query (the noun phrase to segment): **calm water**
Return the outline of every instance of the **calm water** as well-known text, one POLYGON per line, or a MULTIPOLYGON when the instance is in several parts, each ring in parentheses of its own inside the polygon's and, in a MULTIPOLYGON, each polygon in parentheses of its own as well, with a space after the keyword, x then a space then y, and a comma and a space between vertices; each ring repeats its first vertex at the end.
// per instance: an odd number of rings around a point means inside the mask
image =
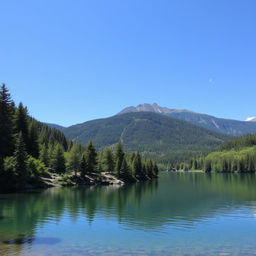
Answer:
POLYGON ((186 173, 164 173, 158 180, 119 188, 115 187, 67 188, 50 189, 35 193, 0 195, 0 255, 55 255, 91 255, 95 256, 100 255, 144 255, 236 255, 256 255, 256 179, 255 175, 186 173))

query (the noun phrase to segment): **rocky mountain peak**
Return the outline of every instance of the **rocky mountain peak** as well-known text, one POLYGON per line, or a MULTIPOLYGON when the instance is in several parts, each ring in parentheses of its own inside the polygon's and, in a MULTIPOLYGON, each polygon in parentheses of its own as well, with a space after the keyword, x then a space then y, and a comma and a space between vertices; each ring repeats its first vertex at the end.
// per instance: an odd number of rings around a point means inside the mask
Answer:
POLYGON ((166 114, 178 112, 192 112, 188 110, 171 109, 166 107, 162 107, 160 106, 156 103, 151 104, 145 103, 144 104, 140 104, 135 107, 136 106, 131 106, 124 109, 120 112, 117 114, 121 114, 133 112, 151 112, 163 114, 166 114))

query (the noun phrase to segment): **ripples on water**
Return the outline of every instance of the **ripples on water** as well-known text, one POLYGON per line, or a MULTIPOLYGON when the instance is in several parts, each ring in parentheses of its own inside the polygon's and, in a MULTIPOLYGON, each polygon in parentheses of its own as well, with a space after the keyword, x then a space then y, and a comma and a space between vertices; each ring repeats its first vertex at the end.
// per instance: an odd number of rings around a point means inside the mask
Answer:
POLYGON ((236 175, 189 173, 163 173, 159 180, 120 187, 60 188, 48 189, 39 193, 2 195, 0 205, 0 255, 91 255, 194 255, 256 255, 256 180, 255 175, 236 175))

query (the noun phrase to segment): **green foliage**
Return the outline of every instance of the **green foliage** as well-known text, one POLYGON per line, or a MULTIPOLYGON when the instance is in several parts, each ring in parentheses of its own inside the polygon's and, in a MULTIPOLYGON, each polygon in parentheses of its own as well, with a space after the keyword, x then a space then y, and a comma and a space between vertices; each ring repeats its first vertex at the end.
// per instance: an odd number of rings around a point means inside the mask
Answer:
POLYGON ((0 160, 2 164, 1 164, 3 167, 3 158, 12 154, 14 147, 14 141, 13 132, 14 126, 13 122, 14 108, 14 104, 12 100, 9 92, 5 85, 3 84, 0 89, 0 160))
POLYGON ((9 180, 13 180, 17 174, 15 172, 15 162, 16 162, 14 157, 12 156, 10 157, 8 157, 4 158, 3 167, 2 179, 3 178, 9 180))
POLYGON ((107 171, 113 172, 114 170, 115 165, 114 158, 113 154, 110 148, 108 147, 107 147, 103 150, 102 161, 102 170, 107 171))
POLYGON ((74 144, 69 153, 67 165, 68 165, 68 169, 75 172, 75 175, 77 175, 77 173, 79 170, 80 166, 81 154, 79 146, 80 145, 74 144))
MULTIPOLYGON (((23 188, 34 183, 42 184, 41 176, 45 175, 49 175, 47 168, 51 168, 54 171, 64 175, 61 180, 64 184, 74 183, 76 179, 83 178, 86 174, 95 175, 95 171, 107 171, 112 173, 121 179, 131 181, 153 178, 157 172, 152 170, 148 171, 146 164, 147 159, 143 159, 139 153, 131 155, 123 151, 123 146, 121 142, 117 143, 114 154, 110 148, 106 148, 102 151, 98 153, 91 140, 85 148, 74 142, 67 140, 63 133, 57 130, 37 121, 29 116, 27 108, 21 103, 16 108, 5 85, 0 88, 0 181, 0 189, 23 188), (69 182, 73 172, 77 175, 74 180, 69 182), (71 175, 67 175, 68 170, 71 175), (80 177, 76 174, 80 172, 80 177)), ((155 170, 158 168, 152 162, 151 166, 155 166, 155 170)))
POLYGON ((135 156, 132 162, 132 171, 134 175, 137 179, 141 179, 143 174, 142 165, 141 157, 139 153, 137 152, 135 155, 135 156))
POLYGON ((20 132, 18 136, 17 136, 15 149, 14 154, 14 168, 21 182, 21 183, 25 183, 28 177, 27 162, 28 155, 27 154, 25 144, 23 138, 22 132, 20 132))
POLYGON ((26 106, 25 108, 21 102, 16 110, 14 122, 15 124, 15 131, 17 134, 21 133, 25 146, 26 150, 30 149, 29 148, 29 121, 28 112, 26 106))
POLYGON ((84 154, 83 154, 81 159, 80 166, 80 172, 82 177, 85 177, 83 176, 89 173, 89 171, 88 164, 86 155, 84 154))
POLYGON ((234 139, 222 145, 220 149, 222 150, 226 150, 239 149, 246 147, 250 147, 256 145, 256 135, 251 134, 247 134, 247 135, 242 136, 234 139))
POLYGON ((115 157, 115 175, 116 173, 117 177, 120 177, 120 175, 122 164, 124 160, 124 157, 125 153, 124 154, 122 143, 119 141, 116 146, 115 157))
POLYGON ((39 159, 47 166, 49 166, 50 159, 49 154, 48 146, 44 144, 42 144, 41 147, 39 155, 39 159))
POLYGON ((224 142, 230 139, 231 137, 211 131, 202 128, 178 119, 154 113, 146 112, 141 112, 137 113, 131 113, 119 115, 104 119, 95 120, 72 126, 63 130, 68 138, 84 144, 88 143, 89 140, 93 140, 97 148, 101 150, 105 147, 112 147, 121 140, 128 152, 140 151, 142 155, 156 160, 161 163, 166 163, 170 162, 175 163, 183 161, 181 158, 186 159, 199 155, 202 151, 211 151, 224 142))
POLYGON ((29 128, 29 132, 28 141, 27 150, 29 154, 35 158, 38 158, 39 156, 39 149, 38 132, 36 128, 35 121, 32 121, 29 128))
POLYGON ((65 159, 64 155, 64 151, 61 145, 59 144, 58 143, 55 147, 51 157, 50 166, 56 171, 60 173, 64 173, 66 170, 65 159))
POLYGON ((86 158, 87 166, 89 172, 92 173, 96 171, 97 163, 97 153, 95 148, 92 142, 93 141, 89 141, 89 142, 85 150, 85 154, 86 158))
POLYGON ((245 134, 252 133, 256 133, 256 123, 254 122, 249 122, 233 120, 226 119, 220 118, 216 118, 216 117, 204 114, 196 113, 188 111, 182 111, 178 112, 174 112, 166 115, 171 116, 177 118, 207 129, 211 130, 215 132, 227 134, 233 136, 241 136, 245 134))
MULTIPOLYGON (((234 139, 226 143, 221 146, 219 151, 212 152, 205 156, 199 156, 201 157, 191 159, 190 163, 186 163, 190 169, 202 169, 207 172, 256 172, 256 135, 247 134, 249 135, 242 136, 234 139)), ((183 164, 181 163, 179 167, 183 164)))
POLYGON ((47 174, 46 166, 45 166, 43 162, 42 162, 38 159, 35 158, 31 156, 29 156, 27 160, 27 167, 30 177, 37 176, 39 176, 47 174))
POLYGON ((208 171, 225 172, 255 172, 256 170, 256 146, 252 146, 254 147, 249 147, 238 150, 234 150, 234 149, 226 151, 222 151, 214 152, 208 155, 205 159, 204 170, 210 172, 208 171))

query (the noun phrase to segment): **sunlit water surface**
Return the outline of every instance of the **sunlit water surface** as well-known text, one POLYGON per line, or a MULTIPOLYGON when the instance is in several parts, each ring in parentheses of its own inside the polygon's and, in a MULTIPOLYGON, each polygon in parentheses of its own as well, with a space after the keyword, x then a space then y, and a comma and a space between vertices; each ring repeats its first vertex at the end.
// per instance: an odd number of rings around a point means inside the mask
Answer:
POLYGON ((256 255, 256 176, 247 174, 214 174, 192 173, 163 173, 158 180, 119 187, 91 187, 57 188, 31 193, 0 195, 0 255, 20 255, 25 256, 36 255, 65 255, 69 256, 80 255, 107 255, 111 256, 120 255, 153 255, 223 255, 256 255))

